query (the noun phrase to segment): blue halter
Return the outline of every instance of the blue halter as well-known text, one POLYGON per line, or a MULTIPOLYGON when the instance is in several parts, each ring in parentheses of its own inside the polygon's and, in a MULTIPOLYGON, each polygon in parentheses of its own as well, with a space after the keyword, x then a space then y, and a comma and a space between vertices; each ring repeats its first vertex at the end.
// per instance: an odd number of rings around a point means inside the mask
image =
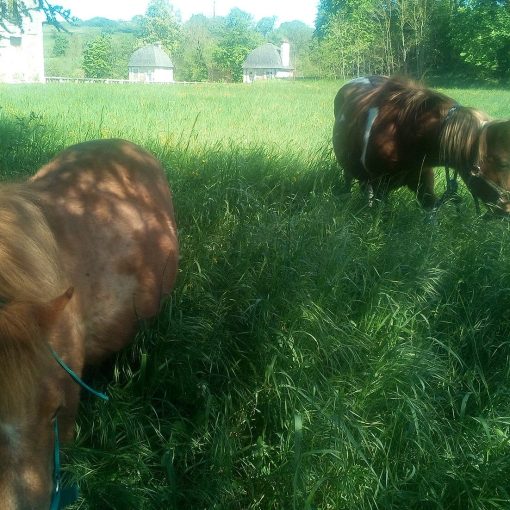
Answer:
MULTIPOLYGON (((63 489, 61 486, 61 470, 60 449, 58 417, 55 417, 54 424, 54 451, 53 492, 50 506, 50 510, 59 510, 73 503, 78 497, 78 486, 73 486, 63 489)), ((52 355, 57 362, 69 375, 73 380, 83 388, 95 396, 103 400, 108 401, 109 397, 103 393, 96 391, 85 383, 57 354, 50 346, 52 355)))

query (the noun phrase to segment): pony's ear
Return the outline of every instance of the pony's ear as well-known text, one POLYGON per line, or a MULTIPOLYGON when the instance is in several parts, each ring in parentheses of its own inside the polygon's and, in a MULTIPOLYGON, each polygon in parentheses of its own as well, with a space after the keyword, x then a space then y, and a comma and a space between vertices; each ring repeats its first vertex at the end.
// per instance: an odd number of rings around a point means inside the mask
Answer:
POLYGON ((37 306, 36 311, 36 318, 40 327, 46 330, 50 328, 55 322, 61 313, 67 305, 72 297, 74 292, 74 288, 70 286, 63 294, 44 304, 37 306))

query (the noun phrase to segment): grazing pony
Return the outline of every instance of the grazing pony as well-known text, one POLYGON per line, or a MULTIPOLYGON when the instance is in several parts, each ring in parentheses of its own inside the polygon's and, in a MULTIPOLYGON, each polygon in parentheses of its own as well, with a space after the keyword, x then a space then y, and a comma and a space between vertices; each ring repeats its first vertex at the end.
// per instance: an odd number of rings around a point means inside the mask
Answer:
POLYGON ((138 146, 123 140, 99 140, 72 146, 43 167, 26 183, 0 185, 0 504, 1 510, 46 510, 59 507, 55 501, 58 443, 57 432, 63 442, 71 440, 80 397, 80 388, 64 367, 79 379, 86 365, 97 364, 126 345, 134 335, 138 319, 156 315, 163 297, 170 292, 175 280, 178 262, 178 243, 171 196, 166 176, 159 162, 138 146))
POLYGON ((334 114, 333 145, 337 161, 343 169, 346 188, 350 190, 353 179, 357 179, 371 201, 373 197, 381 199, 391 190, 406 186, 416 193, 417 199, 425 209, 433 209, 439 203, 434 191, 434 166, 452 167, 459 174, 476 200, 480 198, 494 213, 510 213, 510 121, 491 121, 485 113, 460 105, 450 98, 406 79, 373 76, 354 79, 341 87, 334 100, 334 114))

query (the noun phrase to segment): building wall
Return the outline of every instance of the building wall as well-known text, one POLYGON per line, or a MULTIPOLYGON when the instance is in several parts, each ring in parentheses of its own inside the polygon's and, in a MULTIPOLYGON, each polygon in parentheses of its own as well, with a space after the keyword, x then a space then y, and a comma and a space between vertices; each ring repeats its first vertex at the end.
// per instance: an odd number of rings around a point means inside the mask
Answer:
POLYGON ((244 69, 243 76, 243 83, 252 83, 253 81, 273 79, 276 78, 282 78, 284 79, 293 78, 294 74, 292 70, 271 69, 267 68, 261 69, 262 68, 255 69, 244 69))
POLYGON ((294 77, 294 71, 290 70, 278 70, 276 74, 276 78, 283 78, 285 79, 294 77))
POLYGON ((6 23, 9 32, 0 26, 0 82, 14 83, 29 82, 44 82, 44 59, 42 23, 45 18, 44 14, 38 11, 31 11, 32 19, 26 18, 23 23, 23 32, 18 28, 13 25, 6 23))
POLYGON ((174 82, 173 69, 151 68, 145 68, 129 67, 129 81, 149 83, 169 83, 174 82))
POLYGON ((290 45, 288 42, 284 41, 281 45, 280 52, 281 59, 283 67, 289 67, 290 65, 290 45))

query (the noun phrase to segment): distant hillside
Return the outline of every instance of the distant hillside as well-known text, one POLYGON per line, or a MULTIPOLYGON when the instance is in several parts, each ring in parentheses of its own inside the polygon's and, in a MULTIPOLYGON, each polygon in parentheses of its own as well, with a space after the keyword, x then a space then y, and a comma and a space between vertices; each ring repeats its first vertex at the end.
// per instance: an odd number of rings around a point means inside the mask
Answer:
POLYGON ((65 31, 59 31, 51 25, 44 25, 45 76, 84 77, 84 72, 81 67, 83 58, 83 50, 88 42, 105 33, 111 35, 114 52, 114 67, 112 78, 128 78, 128 63, 130 55, 136 48, 138 43, 135 26, 132 22, 115 21, 104 18, 95 18, 85 21, 79 21, 74 25, 64 24, 65 31))

